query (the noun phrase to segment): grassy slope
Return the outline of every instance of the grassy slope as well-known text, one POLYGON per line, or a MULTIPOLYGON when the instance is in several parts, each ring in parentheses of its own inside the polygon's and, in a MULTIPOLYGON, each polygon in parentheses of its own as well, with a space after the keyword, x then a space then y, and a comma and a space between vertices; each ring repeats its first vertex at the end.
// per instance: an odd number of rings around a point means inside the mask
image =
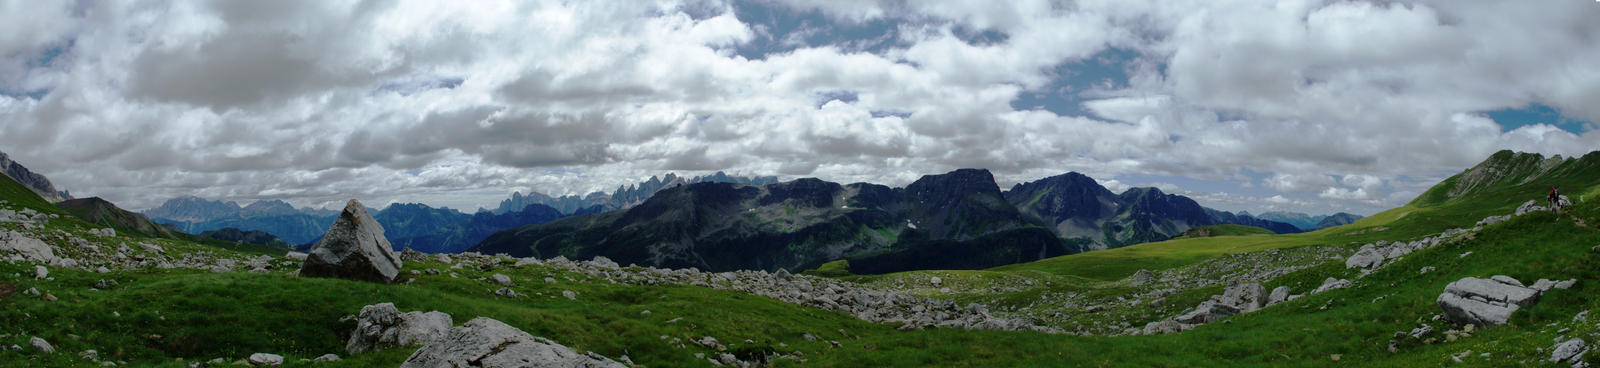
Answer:
MULTIPOLYGON (((580 349, 615 357, 625 354, 645 366, 686 366, 700 347, 676 348, 659 336, 685 339, 713 335, 739 353, 765 349, 800 350, 816 366, 1027 366, 1125 364, 1149 366, 1331 364, 1330 354, 1342 354, 1344 360, 1391 366, 1436 365, 1460 350, 1495 353, 1495 362, 1537 358, 1534 348, 1548 346, 1555 333, 1540 330, 1546 323, 1567 321, 1579 310, 1600 308, 1590 295, 1600 290, 1593 244, 1600 244, 1600 230, 1573 225, 1572 217, 1540 213, 1492 227, 1476 239, 1425 250, 1360 281, 1356 288, 1317 295, 1176 335, 1099 338, 1027 333, 949 330, 903 332, 833 312, 798 307, 755 296, 683 286, 645 287, 615 285, 543 267, 495 270, 517 279, 516 291, 533 297, 511 300, 486 295, 495 286, 474 279, 490 274, 468 268, 455 270, 461 277, 419 275, 411 285, 378 285, 337 280, 295 278, 288 275, 149 270, 98 274, 54 269, 55 281, 14 278, 3 281, 24 290, 33 286, 62 298, 53 304, 20 294, 0 299, 0 320, 13 321, 0 329, 0 343, 26 345, 27 336, 42 336, 66 353, 97 348, 102 356, 147 365, 182 366, 175 358, 208 360, 214 357, 241 358, 253 352, 276 352, 295 359, 342 352, 343 337, 354 325, 337 319, 373 302, 394 302, 404 310, 440 310, 453 314, 458 324, 475 316, 489 316, 580 349), (1382 349, 1394 331, 1408 330, 1438 311, 1432 300, 1446 283, 1465 276, 1483 277, 1501 273, 1529 281, 1539 278, 1584 280, 1573 290, 1551 292, 1542 303, 1518 313, 1512 325, 1480 332, 1478 336, 1449 344, 1403 343, 1402 354, 1392 355, 1382 349), (88 287, 102 278, 116 279, 122 285, 106 292, 88 287), (804 333, 842 342, 842 349, 802 339, 804 333), (557 297, 562 289, 580 293, 576 302, 557 297), (1418 276, 1421 265, 1435 265, 1440 270, 1418 276), (556 285, 536 281, 548 276, 561 280, 556 285)), ((1352 277, 1343 267, 1321 267, 1295 273, 1277 281, 1302 293, 1327 276, 1352 277)), ((5 351, 0 360, 64 367, 78 362, 73 354, 37 355, 30 351, 5 351)), ((405 358, 409 348, 354 357, 336 366, 391 365, 405 358)), ((32 266, 0 263, 0 275, 25 274, 32 266)), ((435 262, 410 262, 406 269, 445 268, 435 262)), ((1585 334, 1595 327, 1578 324, 1570 326, 1585 334)), ((1592 207, 1585 216, 1599 220, 1592 207)), ((965 271, 995 275, 994 271, 965 271)))
POLYGON ((1212 225, 1193 228, 1173 238, 1175 239, 1190 238, 1197 238, 1221 236, 1267 235, 1276 234, 1268 229, 1252 226, 1228 224, 1222 225, 1212 225))

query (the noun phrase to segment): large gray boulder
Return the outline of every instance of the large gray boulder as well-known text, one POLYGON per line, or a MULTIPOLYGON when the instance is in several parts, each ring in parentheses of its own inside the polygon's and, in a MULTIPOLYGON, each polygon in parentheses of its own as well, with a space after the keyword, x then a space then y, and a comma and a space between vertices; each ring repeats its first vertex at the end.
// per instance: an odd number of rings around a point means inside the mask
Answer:
POLYGON ((21 233, 9 231, 0 231, 0 251, 5 251, 17 253, 25 259, 37 262, 46 263, 53 263, 57 258, 52 247, 48 244, 40 240, 29 237, 21 233))
POLYGON ((402 264, 385 237, 383 228, 366 210, 362 204, 352 199, 324 236, 312 248, 300 271, 300 276, 335 278, 384 283, 392 283, 399 274, 402 264))
POLYGON ((400 313, 392 303, 383 303, 363 307, 358 317, 358 325, 347 342, 346 350, 352 354, 395 347, 419 345, 428 343, 444 336, 453 324, 451 316, 442 312, 434 311, 425 313, 417 311, 400 313))
POLYGON ((1270 292, 1266 305, 1270 306, 1271 305, 1286 301, 1290 298, 1291 289, 1287 286, 1278 286, 1270 292))
POLYGON ((1259 284, 1253 283, 1247 283, 1243 284, 1238 284, 1227 287, 1221 297, 1219 303, 1235 307, 1242 313, 1252 312, 1261 308, 1265 307, 1268 297, 1266 290, 1259 284))
POLYGON ((1373 244, 1368 244, 1357 250, 1359 251, 1347 259, 1346 264, 1346 268, 1370 268, 1381 264, 1385 259, 1384 254, 1373 244))
POLYGON ((594 353, 580 354, 569 348, 542 337, 537 337, 493 319, 478 317, 460 327, 452 328, 444 338, 428 344, 415 352, 401 365, 405 368, 484 367, 584 367, 626 368, 622 364, 594 353))
POLYGON ((1217 321, 1240 313, 1240 309, 1235 306, 1221 303, 1211 300, 1207 300, 1202 302, 1189 312, 1173 318, 1175 321, 1187 324, 1203 324, 1217 321))
POLYGON ((1529 306, 1536 302, 1541 293, 1537 290, 1521 286, 1520 282, 1505 276, 1496 276, 1490 279, 1467 277, 1447 285, 1444 291, 1436 300, 1443 312, 1446 319, 1458 324, 1472 324, 1482 326, 1488 326, 1504 324, 1514 312, 1523 307, 1529 306))

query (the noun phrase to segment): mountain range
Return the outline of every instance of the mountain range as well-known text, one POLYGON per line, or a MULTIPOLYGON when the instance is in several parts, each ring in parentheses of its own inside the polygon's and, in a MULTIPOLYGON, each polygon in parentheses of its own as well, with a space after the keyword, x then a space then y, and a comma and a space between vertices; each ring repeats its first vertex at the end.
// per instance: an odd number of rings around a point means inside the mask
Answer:
MULTIPOLYGON (((495 210, 468 214, 449 208, 437 208, 415 203, 395 203, 381 210, 370 209, 376 219, 388 229, 386 237, 397 250, 408 248, 429 253, 456 253, 474 245, 495 232, 524 225, 543 223, 566 216, 632 207, 662 188, 690 183, 717 182, 760 184, 777 182, 775 177, 735 177, 719 172, 708 176, 685 178, 669 173, 663 179, 653 176, 646 182, 619 188, 612 194, 595 193, 583 198, 572 196, 554 198, 538 193, 526 195, 515 193, 495 210)), ((143 213, 158 223, 169 224, 184 232, 195 234, 229 228, 247 231, 262 231, 280 238, 286 242, 303 246, 315 242, 333 222, 338 212, 326 209, 298 208, 279 200, 257 201, 241 207, 237 202, 214 201, 192 196, 171 199, 143 213)))
POLYGON ((584 212, 595 213, 628 208, 641 203, 663 188, 680 185, 707 182, 734 183, 752 185, 762 185, 776 183, 778 178, 772 176, 754 177, 730 176, 720 171, 712 175, 687 178, 668 173, 661 178, 653 176, 647 181, 625 187, 620 186, 610 194, 595 192, 582 197, 575 195, 552 197, 535 191, 525 195, 520 192, 514 192, 510 198, 503 200, 493 212, 499 214, 517 211, 531 204, 540 204, 554 208, 562 213, 569 214, 584 212))
POLYGON ((1302 231, 1294 225, 1205 208, 1189 198, 1150 188, 1132 188, 1117 195, 1083 174, 1070 173, 1017 185, 1002 193, 989 172, 980 169, 962 169, 943 174, 925 176, 901 189, 865 183, 843 185, 810 178, 775 184, 694 183, 665 189, 631 209, 571 217, 546 224, 524 226, 495 234, 471 250, 520 256, 586 258, 604 256, 619 262, 671 268, 794 270, 812 269, 826 262, 846 258, 853 273, 877 273, 913 269, 966 269, 983 268, 1087 251, 1169 239, 1193 227, 1221 224, 1259 226, 1282 234, 1302 231))
POLYGON ((52 203, 57 203, 67 200, 73 199, 72 195, 65 190, 57 191, 53 184, 43 175, 33 172, 22 165, 13 161, 6 153, 0 151, 0 172, 27 188, 44 199, 52 203))
POLYGON ((1287 223, 1305 231, 1312 231, 1352 223, 1364 217, 1357 215, 1341 212, 1328 215, 1310 215, 1302 213, 1279 211, 1270 211, 1255 216, 1260 219, 1287 223))

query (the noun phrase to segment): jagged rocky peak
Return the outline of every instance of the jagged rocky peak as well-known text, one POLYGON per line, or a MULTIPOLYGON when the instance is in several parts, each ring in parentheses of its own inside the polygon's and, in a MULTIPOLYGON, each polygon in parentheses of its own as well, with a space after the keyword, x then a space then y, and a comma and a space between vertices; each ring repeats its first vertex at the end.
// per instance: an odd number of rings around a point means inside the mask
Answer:
POLYGON ((359 201, 351 200, 321 240, 313 246, 300 272, 300 276, 311 277, 340 278, 353 280, 384 283, 392 283, 399 274, 403 262, 392 252, 392 247, 385 237, 383 228, 359 201))
POLYGON ((264 200, 252 203, 242 208, 241 214, 247 217, 259 216, 282 215, 291 215, 299 212, 289 203, 279 200, 264 200))
POLYGON ((1015 185, 1005 193, 1006 199, 1017 206, 1025 212, 1030 212, 1040 217, 1058 221, 1068 218, 1088 216, 1107 216, 1116 209, 1115 195, 1090 177, 1074 172, 1064 174, 1015 185))
POLYGON ((925 175, 905 188, 907 195, 914 199, 950 201, 945 204, 952 205, 966 195, 975 193, 1000 195, 999 189, 992 174, 988 170, 967 168, 953 171, 945 174, 925 175))
POLYGON ((57 191, 52 183, 44 175, 33 172, 22 165, 14 161, 4 152, 0 152, 0 172, 16 181, 46 200, 52 203, 58 203, 72 198, 64 191, 57 191))
POLYGON ((759 204, 764 206, 771 204, 787 202, 810 207, 831 207, 835 198, 843 188, 841 185, 814 178, 803 178, 788 182, 766 185, 767 194, 759 200, 759 204))
POLYGON ((212 219, 237 216, 242 208, 235 202, 214 201, 194 196, 181 196, 167 200, 159 207, 143 212, 153 218, 158 218, 182 221, 204 221, 212 219))

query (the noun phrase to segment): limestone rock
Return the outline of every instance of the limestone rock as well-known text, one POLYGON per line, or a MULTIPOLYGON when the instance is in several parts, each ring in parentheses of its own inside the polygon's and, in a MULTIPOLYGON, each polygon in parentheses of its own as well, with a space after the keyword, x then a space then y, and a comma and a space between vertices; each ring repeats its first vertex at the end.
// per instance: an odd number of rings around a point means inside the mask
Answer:
POLYGON ((1227 287, 1219 302, 1223 304, 1235 307, 1241 312, 1246 313, 1255 311, 1265 306, 1268 298, 1265 290, 1261 285, 1254 283, 1245 283, 1227 287))
POLYGON ((1173 333, 1181 332, 1187 329, 1185 325, 1174 320, 1169 319, 1149 323, 1142 329, 1142 333, 1147 335, 1173 333))
POLYGON ((1346 280, 1330 277, 1325 279, 1322 285, 1313 291, 1312 294, 1315 294, 1331 290, 1345 288, 1350 286, 1350 281, 1346 280))
POLYGON ((1522 205, 1517 208, 1514 213, 1517 216, 1521 216, 1530 212, 1543 211, 1547 210, 1547 208, 1543 206, 1538 205, 1538 202, 1534 200, 1529 200, 1522 205))
POLYGON ((626 367, 615 361, 592 353, 585 355, 547 339, 534 336, 493 319, 478 317, 459 327, 450 329, 444 338, 430 343, 413 353, 401 366, 406 368, 465 367, 593 367, 620 368, 626 367))
POLYGON ((52 247, 40 240, 29 237, 21 233, 9 231, 0 231, 0 251, 5 251, 14 252, 20 255, 25 259, 43 263, 52 263, 57 259, 52 247))
POLYGON ((425 344, 443 336, 454 322, 448 314, 436 311, 424 313, 416 311, 401 314, 392 303, 381 303, 363 307, 358 317, 358 325, 347 342, 346 350, 352 354, 358 354, 363 352, 388 348, 425 344))
POLYGON ((308 254, 306 253, 292 251, 285 254, 286 258, 294 260, 299 260, 303 261, 308 258, 308 254))
POLYGON ((47 268, 41 265, 35 265, 35 279, 44 279, 48 278, 49 272, 47 268))
POLYGON ((1538 290, 1521 286, 1521 283, 1508 277, 1498 276, 1492 279, 1483 279, 1467 277, 1447 285, 1444 292, 1435 300, 1443 311, 1445 318, 1455 323, 1484 326, 1504 324, 1517 309, 1529 306, 1536 302, 1540 294, 1538 290))
POLYGON ((1141 286, 1155 281, 1159 278, 1152 272, 1145 269, 1141 269, 1127 278, 1129 286, 1141 286))
POLYGON ((493 274, 490 279, 495 283, 504 286, 512 286, 512 281, 508 276, 501 274, 493 274))
POLYGON ((402 262, 394 253, 390 244, 384 236, 384 229, 366 210, 362 204, 352 199, 321 240, 314 245, 300 271, 300 276, 338 278, 383 283, 392 283, 399 274, 402 262))
POLYGON ((1287 286, 1280 286, 1273 289, 1270 293, 1266 303, 1268 306, 1288 300, 1292 289, 1287 286))
POLYGON ((1571 362, 1575 363, 1581 360, 1582 356, 1586 351, 1586 345, 1585 341, 1579 338, 1573 338, 1555 346, 1552 350, 1552 354, 1548 361, 1551 362, 1571 362))
POLYGON ((339 361, 342 359, 338 355, 334 354, 326 354, 313 359, 313 361, 318 362, 332 362, 339 361))
POLYGON ((30 337, 30 345, 36 349, 44 353, 51 353, 55 352, 54 347, 45 340, 41 338, 37 337, 30 337))
POLYGON ((1369 268, 1381 264, 1384 259, 1384 255, 1371 244, 1362 247, 1358 252, 1347 259, 1346 264, 1346 268, 1369 268))
POLYGON ((1219 303, 1215 301, 1208 300, 1201 302, 1194 310, 1174 318, 1178 322, 1190 324, 1200 324, 1214 322, 1230 316, 1238 314, 1241 311, 1235 306, 1219 303))
POLYGON ((256 353, 249 356, 248 361, 252 366, 279 366, 284 362, 284 358, 280 355, 265 353, 256 353))

